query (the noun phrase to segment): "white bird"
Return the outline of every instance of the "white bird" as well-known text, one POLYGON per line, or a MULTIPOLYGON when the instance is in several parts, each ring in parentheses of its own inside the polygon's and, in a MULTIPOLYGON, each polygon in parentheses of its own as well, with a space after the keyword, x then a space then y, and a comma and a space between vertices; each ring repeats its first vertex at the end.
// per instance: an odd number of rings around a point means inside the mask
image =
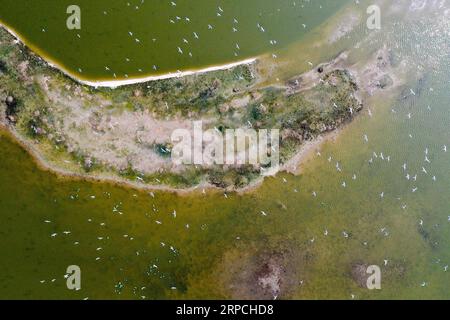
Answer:
POLYGON ((448 146, 444 145, 442 150, 445 152, 447 152, 447 147, 448 146))
POLYGON ((363 137, 365 142, 368 142, 369 141, 368 138, 367 134, 363 134, 365 135, 363 137))

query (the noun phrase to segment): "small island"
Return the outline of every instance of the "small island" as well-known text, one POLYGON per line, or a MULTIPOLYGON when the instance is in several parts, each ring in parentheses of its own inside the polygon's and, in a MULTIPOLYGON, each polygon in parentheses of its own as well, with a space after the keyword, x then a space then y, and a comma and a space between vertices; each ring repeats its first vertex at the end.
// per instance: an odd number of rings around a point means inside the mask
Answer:
MULTIPOLYGON (((171 160, 172 143, 170 134, 177 128, 191 128, 193 121, 202 121, 204 126, 223 132, 229 128, 279 129, 280 135, 279 151, 281 168, 286 169, 294 162, 294 168, 301 160, 299 155, 306 144, 316 141, 320 137, 333 132, 352 120, 363 109, 363 92, 381 90, 392 85, 392 80, 387 74, 387 70, 366 75, 365 83, 377 83, 376 87, 365 88, 358 81, 358 70, 349 68, 345 51, 331 61, 318 65, 308 72, 285 80, 269 84, 259 71, 267 62, 262 59, 220 70, 126 85, 118 87, 92 87, 75 80, 57 69, 35 54, 5 29, 0 29, 0 122, 12 132, 47 167, 66 174, 132 183, 139 186, 182 190, 201 186, 233 190, 243 189, 262 181, 261 165, 175 165, 171 160)), ((388 53, 382 51, 375 54, 371 69, 389 69, 388 53)))

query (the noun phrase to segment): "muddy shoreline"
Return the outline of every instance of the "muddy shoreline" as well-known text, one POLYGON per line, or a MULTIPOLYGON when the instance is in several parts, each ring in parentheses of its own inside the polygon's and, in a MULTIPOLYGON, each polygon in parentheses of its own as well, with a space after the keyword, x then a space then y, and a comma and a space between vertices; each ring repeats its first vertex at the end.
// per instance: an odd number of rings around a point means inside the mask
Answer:
MULTIPOLYGON (((13 128, 0 122, 0 138, 2 132, 27 152, 33 160, 39 169, 52 173, 63 179, 70 179, 81 180, 94 183, 106 183, 121 187, 130 188, 143 191, 157 191, 168 192, 180 195, 189 195, 197 192, 234 193, 241 195, 256 191, 264 182, 264 177, 254 181, 250 184, 242 188, 233 188, 223 189, 208 183, 204 183, 190 188, 176 188, 164 185, 153 185, 142 183, 132 181, 112 175, 97 175, 77 173, 68 171, 51 164, 43 157, 38 149, 31 142, 24 138, 13 128)), ((298 175, 302 173, 299 167, 309 159, 320 147, 325 142, 336 139, 343 127, 335 132, 331 132, 306 143, 301 149, 298 154, 282 167, 278 173, 286 172, 291 174, 298 175)))

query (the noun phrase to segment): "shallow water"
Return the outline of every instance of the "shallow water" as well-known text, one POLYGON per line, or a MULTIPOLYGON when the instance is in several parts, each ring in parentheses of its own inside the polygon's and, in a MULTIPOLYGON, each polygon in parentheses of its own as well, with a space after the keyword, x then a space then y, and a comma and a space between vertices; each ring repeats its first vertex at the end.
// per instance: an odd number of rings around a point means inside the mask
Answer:
MULTIPOLYGON (((114 186, 107 183, 92 183, 61 178, 37 168, 28 154, 4 135, 0 138, 0 237, 2 245, 0 249, 0 297, 5 298, 215 298, 230 297, 238 268, 246 268, 247 258, 269 252, 295 252, 301 257, 293 260, 298 269, 293 280, 297 283, 286 298, 303 298, 372 299, 427 298, 450 299, 450 270, 445 272, 444 267, 450 263, 450 189, 449 152, 444 152, 443 145, 450 145, 449 75, 448 28, 434 25, 424 15, 423 24, 405 22, 396 32, 384 32, 373 37, 371 43, 352 53, 351 59, 357 61, 367 56, 379 43, 386 42, 398 56, 422 71, 420 78, 412 71, 404 92, 367 101, 373 116, 366 110, 352 123, 343 130, 335 142, 328 142, 303 166, 302 175, 280 174, 274 178, 269 178, 255 191, 244 195, 198 192, 185 196, 162 192, 149 193, 114 186), (382 290, 370 291, 359 287, 351 278, 351 265, 358 262, 381 265, 382 273, 382 290), (63 276, 69 264, 80 265, 82 272, 82 290, 75 292, 67 290, 63 276), (405 179, 406 174, 417 175, 417 181, 405 179), (415 89, 416 96, 409 94, 409 88, 415 89), (337 161, 342 172, 335 170, 337 161), (407 172, 401 167, 407 162, 407 172)), ((356 43, 367 31, 359 28, 347 43, 356 43)), ((336 44, 334 54, 341 49, 336 44)))

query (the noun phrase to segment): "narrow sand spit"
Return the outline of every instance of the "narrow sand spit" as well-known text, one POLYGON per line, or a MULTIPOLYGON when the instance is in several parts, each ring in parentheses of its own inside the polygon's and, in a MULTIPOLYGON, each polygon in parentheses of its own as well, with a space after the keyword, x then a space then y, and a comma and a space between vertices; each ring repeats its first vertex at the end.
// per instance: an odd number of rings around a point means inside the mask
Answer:
MULTIPOLYGON (((120 80, 96 81, 91 81, 76 79, 79 82, 86 85, 94 87, 102 87, 117 88, 117 87, 153 81, 173 78, 177 78, 199 74, 215 71, 226 70, 231 69, 237 66, 242 65, 247 65, 252 64, 258 60, 255 58, 250 58, 244 60, 222 65, 213 66, 197 70, 190 70, 174 72, 166 74, 161 75, 144 77, 140 78, 120 80)), ((69 76, 73 78, 70 74, 69 76)))

